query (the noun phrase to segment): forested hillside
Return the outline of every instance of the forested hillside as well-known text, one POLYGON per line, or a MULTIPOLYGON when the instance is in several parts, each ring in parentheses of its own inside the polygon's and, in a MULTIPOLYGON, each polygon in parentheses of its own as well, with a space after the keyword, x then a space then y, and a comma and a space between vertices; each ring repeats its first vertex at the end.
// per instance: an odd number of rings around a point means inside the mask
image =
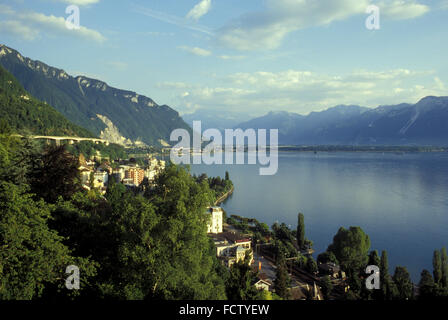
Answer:
POLYGON ((65 136, 95 137, 87 130, 76 125, 67 120, 64 116, 49 105, 36 99, 28 93, 10 73, 0 66, 0 118, 10 126, 12 130, 18 133, 48 135, 65 136))

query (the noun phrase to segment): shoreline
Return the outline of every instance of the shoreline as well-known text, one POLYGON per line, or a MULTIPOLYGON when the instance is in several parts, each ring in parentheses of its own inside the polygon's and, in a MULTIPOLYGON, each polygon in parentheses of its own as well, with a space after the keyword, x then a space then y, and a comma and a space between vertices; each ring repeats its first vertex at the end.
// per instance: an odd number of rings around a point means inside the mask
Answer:
MULTIPOLYGON (((326 145, 318 146, 293 146, 281 145, 276 148, 277 152, 292 153, 315 153, 324 152, 330 153, 343 152, 366 153, 387 153, 391 154, 394 153, 398 154, 419 153, 444 153, 448 152, 448 147, 441 146, 342 146, 332 145, 324 146, 326 145)), ((170 155, 170 152, 156 152, 155 155, 163 156, 170 155)), ((236 153, 241 152, 248 153, 247 147, 243 150, 233 150, 230 152, 236 153)), ((200 155, 203 153, 193 153, 187 152, 191 155, 200 155)), ((266 151, 270 151, 269 145, 267 146, 266 151)), ((225 153, 224 151, 214 153, 225 153)))
POLYGON ((232 188, 227 192, 221 196, 215 201, 214 205, 217 206, 221 204, 232 194, 233 194, 234 190, 234 186, 232 186, 232 188))

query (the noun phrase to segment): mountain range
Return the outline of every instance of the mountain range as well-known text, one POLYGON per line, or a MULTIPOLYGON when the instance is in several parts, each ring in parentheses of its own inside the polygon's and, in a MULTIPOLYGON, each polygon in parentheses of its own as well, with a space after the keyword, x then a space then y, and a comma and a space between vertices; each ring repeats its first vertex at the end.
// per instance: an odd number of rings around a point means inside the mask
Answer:
POLYGON ((448 97, 439 97, 427 96, 415 104, 402 104, 378 107, 373 109, 354 105, 341 105, 319 112, 312 112, 306 116, 294 113, 284 112, 271 112, 264 116, 256 118, 240 124, 234 127, 245 129, 251 128, 256 129, 279 129, 279 144, 285 145, 417 145, 448 146, 448 97))
POLYGON ((0 66, 0 117, 1 121, 8 125, 15 133, 24 134, 32 134, 52 136, 67 136, 94 137, 94 135, 87 130, 70 122, 64 116, 49 105, 38 100, 27 92, 20 84, 10 73, 0 66))
POLYGON ((82 76, 72 77, 63 70, 52 67, 42 62, 33 60, 23 56, 17 51, 4 45, 0 45, 0 65, 10 72, 32 96, 52 106, 69 120, 75 124, 84 128, 96 135, 115 143, 126 145, 166 145, 169 140, 170 133, 175 129, 180 128, 191 130, 175 110, 165 105, 159 105, 150 98, 131 91, 123 90, 108 86, 105 82, 82 76))

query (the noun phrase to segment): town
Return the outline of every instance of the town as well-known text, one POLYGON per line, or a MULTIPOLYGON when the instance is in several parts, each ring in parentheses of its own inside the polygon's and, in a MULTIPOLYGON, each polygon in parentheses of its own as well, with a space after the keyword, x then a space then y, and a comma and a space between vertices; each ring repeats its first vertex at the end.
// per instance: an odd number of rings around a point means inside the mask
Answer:
POLYGON ((108 181, 112 177, 118 182, 122 183, 126 186, 131 187, 139 187, 146 177, 149 183, 153 182, 157 174, 164 170, 165 166, 165 161, 156 159, 155 157, 150 156, 144 161, 140 161, 140 165, 135 159, 123 160, 116 160, 110 163, 108 159, 101 161, 101 157, 97 158, 94 160, 86 160, 82 153, 79 157, 79 167, 83 188, 88 190, 94 188, 100 191, 100 193, 105 194, 107 189, 108 181))

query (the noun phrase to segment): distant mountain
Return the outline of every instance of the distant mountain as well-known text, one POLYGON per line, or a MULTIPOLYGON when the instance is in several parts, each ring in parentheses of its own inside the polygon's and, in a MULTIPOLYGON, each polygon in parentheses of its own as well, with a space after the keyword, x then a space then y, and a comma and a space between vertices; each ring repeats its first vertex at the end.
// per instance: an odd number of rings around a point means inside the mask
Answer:
POLYGON ((10 73, 0 66, 0 119, 5 120, 8 125, 17 133, 24 134, 32 134, 64 136, 94 137, 94 135, 85 129, 78 126, 72 123, 61 114, 49 105, 38 100, 28 93, 10 73))
POLYGON ((0 44, 0 64, 17 78, 26 90, 39 99, 46 102, 54 107, 72 122, 87 129, 97 135, 113 142, 122 144, 139 142, 150 145, 160 145, 168 142, 171 131, 178 128, 190 129, 176 111, 165 105, 158 105, 151 99, 131 91, 127 91, 114 88, 99 80, 92 79, 82 76, 72 77, 63 70, 49 66, 44 63, 24 57, 17 51, 0 44))
POLYGON ((267 115, 256 118, 249 120, 234 127, 237 128, 241 128, 245 129, 249 128, 258 129, 266 129, 275 128, 279 129, 279 135, 281 136, 286 135, 295 128, 296 124, 300 122, 304 117, 304 116, 298 114, 282 111, 275 112, 271 111, 267 115))
POLYGON ((182 117, 188 125, 192 126, 193 121, 201 121, 202 131, 211 128, 217 129, 221 131, 225 129, 231 129, 243 121, 251 119, 251 115, 240 112, 223 111, 204 109, 200 109, 193 113, 187 114, 182 115, 182 117))
POLYGON ((448 97, 427 97, 414 104, 403 104, 388 106, 383 106, 373 109, 356 106, 337 106, 321 112, 313 112, 306 116, 283 112, 270 113, 262 117, 250 120, 237 126, 243 129, 254 128, 279 129, 279 143, 283 145, 427 145, 448 146, 448 97))

